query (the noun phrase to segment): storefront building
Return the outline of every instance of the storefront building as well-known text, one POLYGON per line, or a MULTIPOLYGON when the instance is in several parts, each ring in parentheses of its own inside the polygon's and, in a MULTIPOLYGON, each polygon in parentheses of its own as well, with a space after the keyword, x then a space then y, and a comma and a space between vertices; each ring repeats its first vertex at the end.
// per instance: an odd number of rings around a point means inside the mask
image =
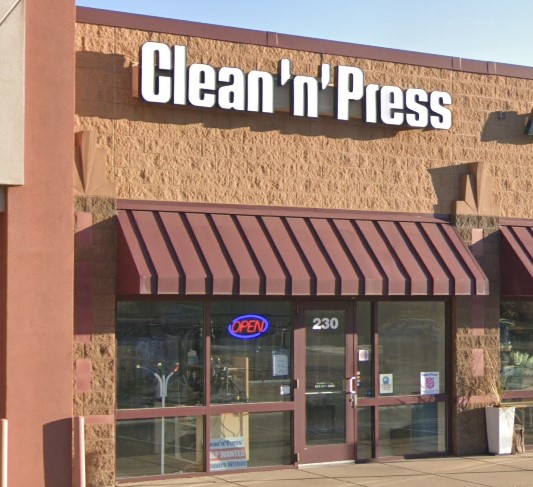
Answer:
POLYGON ((487 449, 483 406, 496 403, 495 386, 503 382, 504 401, 517 403, 517 417, 525 428, 526 445, 533 445, 533 203, 533 161, 528 132, 533 94, 533 69, 83 8, 62 19, 60 64, 65 76, 56 84, 41 74, 58 70, 27 62, 29 75, 51 86, 49 106, 43 96, 36 122, 60 99, 60 125, 45 137, 58 143, 40 155, 25 126, 25 144, 43 159, 25 160, 25 178, 5 189, 6 209, 0 216, 6 291, 3 301, 2 417, 9 419, 14 485, 75 485, 84 463, 87 485, 105 487, 121 482, 182 475, 209 475, 255 468, 295 468, 303 464, 339 461, 367 462, 391 458, 485 453, 487 449), (40 313, 53 334, 38 333, 37 319, 20 297, 29 281, 40 301, 40 313), (38 249, 24 245, 29 231, 15 231, 25 215, 38 249), (35 205, 51 192, 56 204, 35 214, 35 205), (44 406, 33 415, 31 390, 34 382, 44 406), (22 433, 45 438, 26 448, 22 433), (25 453, 34 459, 35 468, 19 469, 25 453), (32 372, 42 367, 53 380, 45 383, 32 372), (28 381, 20 385, 15 367, 20 367, 28 381), (75 114, 74 131, 69 127, 69 114, 75 114), (69 311, 75 316, 71 333, 69 311))
MULTIPOLYGON (((368 461, 385 458, 486 452, 483 408, 490 402, 500 354, 500 289, 516 279, 500 280, 500 234, 515 227, 502 217, 531 218, 529 137, 523 133, 529 116, 532 85, 529 69, 189 23, 78 9, 76 68, 77 179, 76 188, 76 311, 74 416, 86 416, 88 476, 99 486, 120 479, 215 473, 252 468, 279 468, 326 461, 368 461)), ((514 261, 501 274, 522 267, 530 280, 528 267, 514 261)), ((515 391, 509 397, 524 400, 527 393, 515 391)), ((509 365, 517 366, 512 343, 509 365)))

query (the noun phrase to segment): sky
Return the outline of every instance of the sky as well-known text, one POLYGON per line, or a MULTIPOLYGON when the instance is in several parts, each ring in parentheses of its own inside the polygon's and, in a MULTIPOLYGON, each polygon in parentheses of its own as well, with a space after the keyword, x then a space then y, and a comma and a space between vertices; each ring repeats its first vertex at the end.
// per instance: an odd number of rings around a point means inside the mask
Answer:
POLYGON ((533 0, 76 0, 76 5, 96 8, 237 27, 391 48, 472 59, 528 66, 533 66, 533 0))

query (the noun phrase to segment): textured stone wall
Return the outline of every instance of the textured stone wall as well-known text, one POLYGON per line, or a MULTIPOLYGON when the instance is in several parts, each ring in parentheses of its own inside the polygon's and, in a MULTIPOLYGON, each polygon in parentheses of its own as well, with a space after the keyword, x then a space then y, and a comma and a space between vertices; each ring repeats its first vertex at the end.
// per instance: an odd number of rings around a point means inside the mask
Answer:
POLYGON ((116 185, 118 198, 357 209, 450 214, 452 202, 459 198, 459 178, 467 172, 466 164, 476 161, 490 161, 495 179, 495 201, 501 204, 502 216, 533 217, 533 167, 529 137, 522 135, 533 92, 533 81, 495 76, 489 76, 273 48, 83 24, 77 24, 77 130, 94 129, 99 133, 99 145, 108 149, 108 176, 116 185), (139 61, 139 47, 148 40, 188 46, 188 63, 203 62, 218 67, 225 65, 239 67, 246 72, 255 68, 276 74, 278 61, 284 57, 293 60, 293 74, 316 75, 321 62, 358 66, 364 70, 366 83, 391 84, 402 88, 419 87, 428 91, 443 90, 452 94, 453 126, 450 131, 412 130, 366 125, 359 121, 342 122, 332 118, 304 119, 282 114, 255 115, 216 110, 150 105, 132 97, 131 65, 139 61))
POLYGON ((116 262, 115 229, 115 200, 111 198, 91 197, 80 196, 75 198, 75 220, 76 224, 75 245, 75 296, 74 343, 74 399, 73 416, 85 416, 87 487, 101 487, 114 485, 115 467, 114 429, 115 393, 115 287, 116 262))
POLYGON ((452 313, 452 395, 454 399, 451 422, 452 429, 453 453, 463 455, 485 453, 487 444, 485 425, 484 406, 492 405, 499 399, 495 396, 499 379, 499 237, 498 229, 500 220, 496 217, 469 215, 455 215, 455 225, 458 231, 478 261, 489 280, 489 296, 456 297, 453 302, 452 313))
MULTIPOLYGON (((454 201, 461 199, 460 183, 471 162, 488 161, 494 178, 494 203, 501 206, 500 216, 533 218, 533 164, 529 137, 522 135, 533 94, 533 81, 495 76, 489 76, 273 48, 83 24, 77 24, 76 131, 93 130, 98 134, 98 146, 107 150, 106 177, 115 184, 117 197, 128 199, 267 205, 424 213, 451 213, 454 201), (140 45, 149 40, 188 46, 188 63, 202 62, 216 66, 236 66, 247 72, 254 69, 277 73, 280 58, 292 59, 294 74, 316 76, 321 63, 356 66, 364 70, 366 84, 373 83, 446 91, 452 95, 453 127, 447 131, 405 129, 366 125, 359 121, 342 122, 332 118, 304 119, 285 114, 255 115, 209 109, 149 105, 132 96, 132 64, 138 62, 140 45)), ((91 418, 87 427, 89 484, 101 487, 113 484, 114 470, 114 237, 111 220, 115 205, 111 199, 77 198, 78 233, 92 227, 92 238, 77 244, 77 291, 78 328, 75 347, 76 377, 75 413, 91 418)), ((493 356, 498 347, 497 324, 498 313, 495 229, 498 221, 459 217, 456 223, 463 238, 470 244, 491 279, 491 297, 454 299, 452 347, 455 407, 452 420, 455 453, 479 453, 485 425, 479 407, 487 402, 486 350, 493 356)))

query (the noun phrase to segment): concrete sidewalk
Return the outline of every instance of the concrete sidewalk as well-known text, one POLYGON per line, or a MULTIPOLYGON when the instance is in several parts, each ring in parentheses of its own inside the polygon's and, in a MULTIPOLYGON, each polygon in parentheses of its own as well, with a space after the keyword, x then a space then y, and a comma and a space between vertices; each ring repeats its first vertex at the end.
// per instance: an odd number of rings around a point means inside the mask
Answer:
POLYGON ((249 472, 206 477, 184 478, 162 481, 139 482, 125 485, 148 487, 175 487, 182 486, 203 487, 207 486, 218 487, 230 486, 253 487, 265 487, 274 485, 281 487, 314 487, 359 486, 372 487, 376 486, 427 487, 472 487, 476 486, 505 487, 533 487, 533 451, 517 455, 499 456, 450 457, 418 460, 405 460, 376 464, 334 464, 264 472, 249 472))

